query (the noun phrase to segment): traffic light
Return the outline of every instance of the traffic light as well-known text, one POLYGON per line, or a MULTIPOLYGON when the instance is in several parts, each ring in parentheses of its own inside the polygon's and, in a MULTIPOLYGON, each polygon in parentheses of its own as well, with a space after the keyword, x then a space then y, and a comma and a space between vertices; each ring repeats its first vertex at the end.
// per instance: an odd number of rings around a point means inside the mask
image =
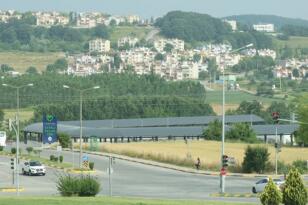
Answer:
POLYGON ((223 155, 222 159, 222 163, 223 167, 228 167, 228 165, 229 157, 227 155, 223 155))
POLYGON ((11 158, 11 169, 14 170, 16 169, 16 158, 11 158))
POLYGON ((278 124, 279 122, 280 115, 279 112, 273 112, 272 114, 272 118, 275 124, 278 124))

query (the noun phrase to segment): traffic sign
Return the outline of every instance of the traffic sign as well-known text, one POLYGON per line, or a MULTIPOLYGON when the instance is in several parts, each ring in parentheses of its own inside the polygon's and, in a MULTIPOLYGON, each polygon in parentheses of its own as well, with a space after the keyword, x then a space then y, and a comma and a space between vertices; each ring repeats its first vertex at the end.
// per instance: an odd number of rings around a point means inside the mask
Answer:
POLYGON ((85 156, 82 157, 83 162, 84 161, 88 161, 89 159, 89 157, 85 155, 85 156))
POLYGON ((227 175, 227 170, 225 168, 221 168, 220 173, 221 176, 223 176, 227 175))

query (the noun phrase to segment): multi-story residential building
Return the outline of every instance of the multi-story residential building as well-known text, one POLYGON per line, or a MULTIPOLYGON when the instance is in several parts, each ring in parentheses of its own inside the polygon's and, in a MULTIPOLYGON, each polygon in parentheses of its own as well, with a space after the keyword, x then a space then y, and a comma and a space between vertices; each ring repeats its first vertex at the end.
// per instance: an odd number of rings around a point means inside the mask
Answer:
POLYGON ((122 47, 126 45, 127 44, 131 47, 135 47, 135 46, 139 40, 137 39, 139 38, 126 37, 122 37, 124 38, 120 38, 118 41, 118 47, 122 47))
POLYGON ((138 23, 140 21, 140 17, 136 15, 129 15, 127 16, 126 17, 126 21, 131 24, 136 23, 138 23))
POLYGON ((199 68, 197 63, 189 62, 183 62, 180 66, 180 67, 182 71, 182 79, 193 79, 195 80, 199 78, 199 68))
POLYGON ((17 13, 13 10, 9 10, 7 11, 0 11, 0 22, 7 23, 9 23, 7 22, 11 19, 21 19, 22 17, 23 16, 17 13))
POLYGON ((69 22, 69 17, 59 14, 61 13, 55 12, 37 12, 33 14, 36 16, 36 25, 39 26, 48 26, 46 27, 57 25, 67 25, 69 22))
POLYGON ((260 32, 268 32, 270 33, 275 32, 274 24, 255 24, 254 26, 253 24, 253 29, 260 32))
POLYGON ((106 40, 98 38, 99 39, 96 39, 89 41, 89 50, 90 54, 92 52, 97 52, 101 53, 105 52, 109 52, 111 48, 110 45, 110 41, 108 40, 106 40))
POLYGON ((228 20, 227 19, 223 20, 224 22, 230 25, 232 30, 235 31, 237 30, 237 22, 234 20, 228 20))
POLYGON ((183 40, 175 39, 160 39, 155 41, 154 40, 154 45, 155 49, 159 52, 163 52, 166 45, 167 44, 171 44, 174 48, 174 50, 183 51, 184 51, 185 47, 185 42, 183 40))
POLYGON ((86 76, 99 73, 101 72, 100 69, 102 64, 101 63, 99 59, 100 58, 90 56, 88 55, 84 55, 78 56, 79 55, 71 57, 70 56, 69 62, 72 62, 68 64, 67 74, 71 75, 80 76, 86 76))

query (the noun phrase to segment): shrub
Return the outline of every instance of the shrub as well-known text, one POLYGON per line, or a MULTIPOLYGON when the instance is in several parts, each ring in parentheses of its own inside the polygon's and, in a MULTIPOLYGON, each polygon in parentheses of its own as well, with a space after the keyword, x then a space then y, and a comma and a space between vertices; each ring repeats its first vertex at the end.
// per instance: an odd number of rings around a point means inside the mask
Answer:
POLYGON ((54 162, 58 162, 59 157, 58 159, 58 157, 54 157, 54 161, 53 159, 54 162))
POLYGON ((59 133, 58 136, 59 142, 62 147, 63 148, 67 148, 71 147, 71 142, 72 144, 71 139, 72 138, 68 135, 64 133, 59 133))
POLYGON ((265 188, 264 192, 260 195, 260 200, 263 205, 279 205, 282 200, 282 195, 280 191, 279 191, 277 187, 274 183, 272 179, 270 178, 268 183, 265 188))
POLYGON ((33 152, 33 147, 27 147, 26 150, 28 153, 28 154, 32 154, 30 153, 33 152))
POLYGON ((263 173, 265 170, 268 163, 269 157, 269 153, 267 148, 265 147, 259 147, 261 146, 253 147, 249 146, 246 148, 245 155, 242 165, 243 171, 243 172, 248 173, 254 172, 254 171, 258 173, 263 173))
POLYGON ((70 175, 59 176, 57 183, 57 188, 61 195, 64 196, 79 196, 86 197, 93 196, 97 195, 100 190, 100 183, 95 178, 88 175, 89 176, 83 176, 83 175, 74 177, 70 175))
POLYGON ((4 147, 2 146, 0 146, 0 151, 3 151, 4 149, 4 147))
POLYGON ((308 201, 308 194, 303 182, 303 181, 299 172, 298 169, 294 168, 292 168, 289 172, 287 176, 285 184, 283 190, 283 203, 286 205, 305 205, 308 201))
POLYGON ((59 156, 59 162, 62 163, 63 161, 63 156, 61 156, 63 155, 59 156))
POLYGON ((90 162, 89 165, 89 167, 92 171, 94 168, 94 162, 90 162))
POLYGON ((16 154, 16 148, 14 147, 11 148, 11 153, 14 154, 16 154))
POLYGON ((70 175, 63 175, 58 178, 57 185, 57 190, 60 192, 61 196, 74 196, 78 195, 79 191, 79 185, 78 180, 77 178, 70 175))
POLYGON ((100 185, 98 181, 94 178, 89 175, 87 176, 81 176, 81 178, 79 180, 79 191, 78 196, 93 196, 97 195, 100 190, 100 185))
POLYGON ((54 161, 55 156, 54 155, 50 155, 50 161, 54 161))
POLYGON ((302 174, 307 173, 308 169, 307 164, 307 162, 303 160, 297 160, 293 162, 292 165, 293 167, 297 168, 300 173, 302 174))

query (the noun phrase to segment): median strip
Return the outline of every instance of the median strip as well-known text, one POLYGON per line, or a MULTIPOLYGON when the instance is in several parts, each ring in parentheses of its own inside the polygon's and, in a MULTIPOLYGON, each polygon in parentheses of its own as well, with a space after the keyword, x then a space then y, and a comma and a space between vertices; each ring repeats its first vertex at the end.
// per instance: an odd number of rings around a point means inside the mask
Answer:
MULTIPOLYGON (((17 192, 18 189, 14 187, 3 187, 5 188, 0 188, 0 191, 3 192, 17 192)), ((22 187, 20 187, 19 190, 19 192, 23 192, 25 189, 22 187)))

